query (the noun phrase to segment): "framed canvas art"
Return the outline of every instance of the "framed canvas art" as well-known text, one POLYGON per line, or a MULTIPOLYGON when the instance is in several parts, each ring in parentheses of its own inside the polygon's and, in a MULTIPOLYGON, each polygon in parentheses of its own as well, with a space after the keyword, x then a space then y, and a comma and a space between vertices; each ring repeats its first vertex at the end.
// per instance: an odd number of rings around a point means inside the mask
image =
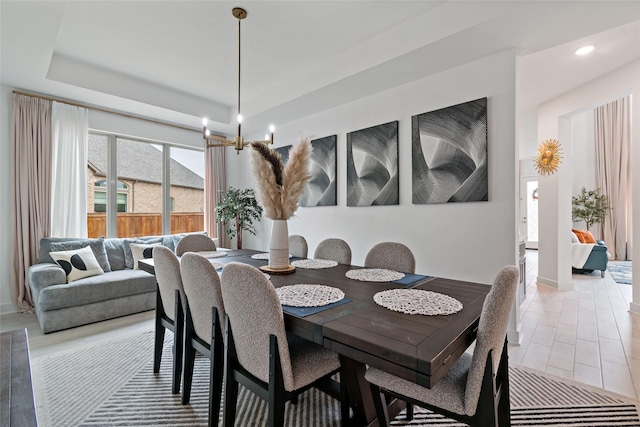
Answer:
MULTIPOLYGON (((310 170, 311 178, 306 185, 304 193, 300 201, 300 207, 333 206, 337 205, 337 183, 336 179, 337 161, 336 151, 337 139, 337 135, 333 135, 322 138, 311 140, 311 145, 313 149, 310 161, 310 170)), ((275 149, 281 155, 284 165, 287 162, 291 145, 275 149)))
POLYGON ((398 156, 398 120, 388 123, 348 133, 347 138, 347 206, 399 205, 398 156))
POLYGON ((412 121, 412 194, 413 204, 434 204, 438 203, 488 201, 487 132, 487 97, 413 116, 412 121))

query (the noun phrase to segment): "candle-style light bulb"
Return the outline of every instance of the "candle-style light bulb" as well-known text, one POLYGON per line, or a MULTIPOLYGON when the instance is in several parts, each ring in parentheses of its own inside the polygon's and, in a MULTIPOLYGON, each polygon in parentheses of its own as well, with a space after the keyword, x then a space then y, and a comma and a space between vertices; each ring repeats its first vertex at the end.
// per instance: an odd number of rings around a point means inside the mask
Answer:
POLYGON ((205 135, 208 136, 210 136, 210 130, 208 129, 205 130, 205 135))
POLYGON ((206 127, 208 123, 208 120, 205 116, 202 120, 203 127, 204 126, 206 127))
POLYGON ((270 139, 270 138, 269 134, 265 134, 265 139, 264 137, 265 141, 266 141, 270 139))
POLYGON ((240 125, 241 124, 243 120, 243 116, 240 114, 239 113, 237 117, 237 121, 240 125))
POLYGON ((271 133, 274 133, 275 129, 275 127, 272 123, 272 125, 270 125, 269 129, 271 133))

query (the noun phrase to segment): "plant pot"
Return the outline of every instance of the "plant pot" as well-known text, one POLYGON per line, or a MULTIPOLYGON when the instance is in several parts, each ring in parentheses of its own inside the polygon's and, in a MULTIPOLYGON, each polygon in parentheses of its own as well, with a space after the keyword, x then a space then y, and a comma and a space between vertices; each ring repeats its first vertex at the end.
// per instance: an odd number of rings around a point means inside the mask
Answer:
POLYGON ((289 269, 289 253, 288 230, 287 220, 274 220, 273 219, 269 253, 269 268, 272 270, 284 270, 289 269))

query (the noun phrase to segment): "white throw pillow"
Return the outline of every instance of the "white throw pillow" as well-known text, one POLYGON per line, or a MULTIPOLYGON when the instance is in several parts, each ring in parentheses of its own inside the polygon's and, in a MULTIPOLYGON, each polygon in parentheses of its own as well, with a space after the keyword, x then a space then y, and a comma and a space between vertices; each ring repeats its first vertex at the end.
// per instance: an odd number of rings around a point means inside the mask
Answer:
POLYGON ((141 259, 147 259, 153 257, 153 247, 162 245, 160 243, 144 244, 131 243, 130 245, 133 258, 133 269, 139 269, 138 261, 141 259))
POLYGON ((67 276, 67 284, 86 277, 105 274, 100 266, 92 250, 89 246, 85 247, 77 250, 60 251, 56 252, 50 252, 50 256, 63 268, 67 276))
POLYGON ((581 243, 577 235, 573 232, 571 232, 571 242, 574 243, 581 243))

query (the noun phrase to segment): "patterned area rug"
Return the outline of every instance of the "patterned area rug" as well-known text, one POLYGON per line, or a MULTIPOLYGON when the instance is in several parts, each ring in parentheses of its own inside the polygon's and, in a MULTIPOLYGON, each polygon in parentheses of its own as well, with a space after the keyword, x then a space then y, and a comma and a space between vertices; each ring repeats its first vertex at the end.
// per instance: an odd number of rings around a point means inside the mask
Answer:
MULTIPOLYGON (((208 359, 197 357, 190 405, 181 405, 180 395, 171 395, 171 333, 167 334, 160 375, 154 375, 152 371, 153 332, 149 331, 75 349, 36 358, 32 361, 33 380, 39 427, 56 426, 203 426, 207 424, 208 378, 208 359)), ((520 367, 510 367, 512 426, 639 426, 638 401, 520 367)), ((285 426, 310 426, 319 427, 340 426, 339 402, 314 389, 301 395, 296 405, 286 404, 285 426)), ((266 404, 250 392, 241 388, 238 403, 237 426, 266 426, 266 404)), ((409 424, 401 413, 392 424, 398 426, 464 426, 420 408, 415 408, 414 420, 409 424)))
POLYGON ((616 264, 608 263, 607 269, 613 278, 616 283, 625 284, 632 284, 632 264, 629 262, 622 264, 616 264))

